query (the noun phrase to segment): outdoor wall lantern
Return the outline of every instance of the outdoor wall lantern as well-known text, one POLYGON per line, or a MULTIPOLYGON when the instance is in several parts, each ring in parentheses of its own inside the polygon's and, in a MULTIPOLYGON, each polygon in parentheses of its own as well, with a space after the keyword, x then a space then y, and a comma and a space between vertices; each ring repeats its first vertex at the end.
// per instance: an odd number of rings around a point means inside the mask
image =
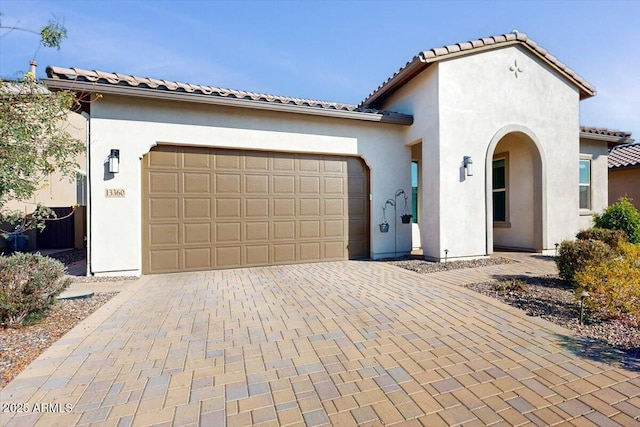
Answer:
POLYGON ((118 173, 119 171, 119 149, 111 149, 110 154, 108 158, 108 171, 111 173, 118 173))
POLYGON ((466 171, 466 176, 473 176, 473 162, 470 156, 464 156, 464 167, 466 171))

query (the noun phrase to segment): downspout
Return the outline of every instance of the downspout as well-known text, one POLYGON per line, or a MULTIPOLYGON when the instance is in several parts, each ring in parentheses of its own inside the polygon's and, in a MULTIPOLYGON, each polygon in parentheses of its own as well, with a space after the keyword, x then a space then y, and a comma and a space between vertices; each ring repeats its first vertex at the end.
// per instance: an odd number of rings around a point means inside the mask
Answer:
POLYGON ((91 171, 92 169, 91 165, 90 142, 91 133, 90 130, 91 123, 90 116, 87 112, 82 112, 81 115, 87 119, 86 132, 86 144, 87 180, 86 189, 87 193, 87 197, 86 218, 87 223, 86 262, 86 276, 93 276, 93 273, 91 269, 91 232, 92 228, 91 203, 92 198, 91 183, 91 171))

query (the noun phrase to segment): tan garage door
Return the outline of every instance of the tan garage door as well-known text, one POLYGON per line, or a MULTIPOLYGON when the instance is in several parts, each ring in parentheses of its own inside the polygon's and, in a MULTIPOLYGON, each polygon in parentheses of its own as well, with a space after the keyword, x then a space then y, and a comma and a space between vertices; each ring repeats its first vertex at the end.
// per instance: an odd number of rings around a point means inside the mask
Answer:
POLYGON ((367 167, 360 158, 183 147, 161 146, 154 149, 142 159, 143 273, 158 273, 321 261, 365 258, 369 257, 369 176, 367 167))

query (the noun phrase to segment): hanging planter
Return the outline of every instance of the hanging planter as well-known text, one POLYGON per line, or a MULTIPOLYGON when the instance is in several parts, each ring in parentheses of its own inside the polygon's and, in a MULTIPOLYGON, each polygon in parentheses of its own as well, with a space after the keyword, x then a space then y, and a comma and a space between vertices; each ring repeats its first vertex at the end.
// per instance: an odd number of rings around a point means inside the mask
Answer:
POLYGON ((413 216, 410 212, 408 205, 408 197, 404 191, 400 190, 404 196, 404 204, 403 213, 401 216, 401 220, 403 224, 407 224, 411 223, 412 216, 413 216))
POLYGON ((395 205, 393 204, 395 203, 391 200, 387 200, 383 206, 382 209, 383 214, 382 215, 382 219, 380 224, 379 225, 380 232, 385 233, 389 232, 389 223, 387 222, 386 215, 386 210, 387 204, 395 205))

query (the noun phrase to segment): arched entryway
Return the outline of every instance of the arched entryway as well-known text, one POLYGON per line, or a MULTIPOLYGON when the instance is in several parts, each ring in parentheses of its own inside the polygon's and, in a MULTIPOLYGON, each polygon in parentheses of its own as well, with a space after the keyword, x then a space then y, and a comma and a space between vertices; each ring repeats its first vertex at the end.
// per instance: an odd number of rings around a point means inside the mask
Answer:
POLYGON ((546 246, 546 228, 544 187, 545 183, 545 167, 544 154, 535 135, 530 129, 519 126, 509 126, 504 128, 494 136, 488 148, 486 162, 487 253, 491 253, 496 249, 511 249, 541 252, 546 246))

